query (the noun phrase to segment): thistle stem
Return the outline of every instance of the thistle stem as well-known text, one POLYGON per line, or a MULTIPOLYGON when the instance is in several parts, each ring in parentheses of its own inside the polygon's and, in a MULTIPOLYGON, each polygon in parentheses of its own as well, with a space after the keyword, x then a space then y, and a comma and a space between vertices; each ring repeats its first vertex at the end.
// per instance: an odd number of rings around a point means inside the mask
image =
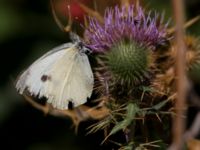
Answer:
POLYGON ((173 128, 173 143, 171 147, 170 146, 170 150, 181 150, 183 147, 183 135, 185 128, 185 118, 181 116, 184 116, 185 114, 186 98, 187 87, 186 89, 186 81, 185 60, 185 52, 186 50, 184 42, 184 1, 182 0, 173 0, 174 14, 174 18, 176 22, 176 38, 177 48, 176 67, 176 75, 178 78, 176 83, 177 85, 177 98, 175 106, 175 110, 177 115, 174 117, 173 128))
MULTIPOLYGON (((129 127, 127 131, 125 131, 126 141, 128 143, 133 142, 135 133, 135 122, 133 121, 129 127)), ((133 144, 133 149, 134 150, 134 149, 135 148, 133 144)))

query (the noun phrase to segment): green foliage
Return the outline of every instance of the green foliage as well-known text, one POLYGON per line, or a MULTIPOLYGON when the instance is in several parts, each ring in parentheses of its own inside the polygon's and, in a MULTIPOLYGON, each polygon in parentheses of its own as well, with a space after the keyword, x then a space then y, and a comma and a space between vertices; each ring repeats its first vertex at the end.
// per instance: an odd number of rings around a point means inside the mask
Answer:
POLYGON ((147 150, 147 147, 156 148, 160 148, 160 146, 158 144, 162 141, 160 140, 156 140, 158 141, 146 142, 148 143, 139 144, 139 146, 134 149, 137 150, 147 150))
POLYGON ((118 150, 133 150, 133 144, 135 143, 131 142, 129 143, 128 144, 128 145, 122 147, 118 150))
POLYGON ((94 133, 100 130, 106 129, 112 122, 111 118, 109 117, 106 118, 94 124, 88 128, 89 130, 88 134, 94 133))
POLYGON ((164 107, 170 100, 168 99, 163 101, 162 101, 159 103, 153 106, 152 105, 152 109, 157 110, 157 111, 164 107))
POLYGON ((125 120, 121 120, 123 121, 117 123, 113 128, 110 133, 109 136, 112 135, 121 130, 123 130, 129 126, 132 122, 134 119, 136 115, 140 110, 138 106, 136 104, 130 103, 127 105, 126 115, 124 119, 125 120))

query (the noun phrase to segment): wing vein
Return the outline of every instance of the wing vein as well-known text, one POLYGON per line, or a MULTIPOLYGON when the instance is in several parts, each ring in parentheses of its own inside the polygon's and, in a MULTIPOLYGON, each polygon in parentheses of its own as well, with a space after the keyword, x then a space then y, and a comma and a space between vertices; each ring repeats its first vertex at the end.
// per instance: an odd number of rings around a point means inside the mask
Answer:
MULTIPOLYGON (((65 87, 67 84, 67 82, 70 80, 68 80, 74 65, 74 63, 75 61, 72 61, 72 65, 70 67, 68 72, 67 73, 66 78, 65 76, 64 81, 62 85, 63 85, 60 92, 59 100, 62 101, 62 99, 65 87)), ((73 60, 74 60, 74 56, 75 58, 77 54, 76 52, 73 56, 73 60)))

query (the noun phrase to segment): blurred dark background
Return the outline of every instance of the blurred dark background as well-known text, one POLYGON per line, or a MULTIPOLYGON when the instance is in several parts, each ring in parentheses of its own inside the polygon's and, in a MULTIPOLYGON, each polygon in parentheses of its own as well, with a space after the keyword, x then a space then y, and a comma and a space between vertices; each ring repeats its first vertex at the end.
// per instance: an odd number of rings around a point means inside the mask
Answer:
MULTIPOLYGON (((62 118, 58 118, 47 115, 34 108, 19 95, 17 93, 14 87, 15 80, 20 72, 25 68, 30 65, 33 61, 52 48, 65 42, 68 42, 68 36, 59 29, 52 16, 49 0, 41 0, 37 1, 29 0, 0 0, 0 58, 0 108, 0 149, 13 150, 19 149, 22 150, 62 150, 66 149, 73 150, 80 150, 88 149, 86 150, 101 149, 110 149, 109 146, 99 146, 103 137, 101 133, 85 136, 87 132, 86 128, 90 123, 87 122, 80 125, 78 134, 76 135, 72 126, 70 119, 62 118)), ((171 1, 149 0, 145 0, 144 2, 147 7, 158 11, 165 12, 166 18, 172 18, 172 14, 171 1)), ((187 19, 194 17, 200 14, 200 0, 187 0, 186 3, 187 19)), ((188 33, 199 36, 200 34, 200 21, 187 30, 188 33)), ((91 0, 87 0, 88 5, 91 0)))

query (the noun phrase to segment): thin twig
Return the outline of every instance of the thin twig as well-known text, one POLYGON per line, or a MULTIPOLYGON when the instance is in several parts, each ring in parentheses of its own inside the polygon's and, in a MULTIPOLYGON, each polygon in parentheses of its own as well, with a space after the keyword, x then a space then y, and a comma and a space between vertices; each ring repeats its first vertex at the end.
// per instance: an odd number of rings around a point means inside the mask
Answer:
POLYGON ((27 102, 29 102, 32 106, 41 111, 46 115, 49 114, 53 116, 60 117, 66 117, 71 119, 72 120, 75 127, 76 133, 78 128, 78 127, 80 123, 81 122, 90 118, 91 119, 98 120, 102 120, 100 119, 104 118, 109 115, 109 112, 107 108, 106 107, 96 108, 97 107, 92 108, 87 106, 82 105, 78 107, 73 109, 74 110, 61 110, 53 108, 50 104, 46 103, 45 105, 42 105, 34 101, 31 97, 24 94, 23 95, 23 96, 27 102))
POLYGON ((48 105, 42 105, 36 102, 30 97, 24 94, 23 95, 23 96, 27 102, 29 102, 32 106, 41 111, 45 113, 43 114, 48 114, 49 110, 49 109, 48 105))
POLYGON ((187 141, 188 141, 194 138, 199 134, 200 128, 200 112, 198 112, 197 115, 196 115, 194 120, 189 130, 186 131, 184 135, 184 140, 187 141))
MULTIPOLYGON (((200 20, 200 16, 197 16, 188 21, 184 24, 184 29, 186 29, 194 24, 198 21, 200 20)), ((169 29, 168 30, 168 34, 173 34, 175 32, 175 28, 173 27, 169 29)))
POLYGON ((104 23, 104 20, 102 16, 96 11, 88 7, 82 3, 78 0, 74 0, 78 2, 80 7, 89 15, 97 19, 100 23, 104 23))
POLYGON ((177 48, 176 65, 176 73, 177 77, 178 77, 176 82, 177 86, 177 98, 175 106, 175 110, 178 116, 174 117, 173 126, 173 143, 171 147, 168 149, 173 150, 180 150, 183 148, 183 144, 184 144, 182 139, 185 128, 185 118, 181 117, 179 117, 185 115, 185 109, 184 109, 186 105, 186 96, 187 90, 186 86, 187 84, 185 66, 185 52, 186 50, 184 42, 184 19, 185 21, 184 14, 184 1, 182 0, 172 0, 173 4, 174 14, 174 18, 176 22, 176 28, 175 28, 177 48))

